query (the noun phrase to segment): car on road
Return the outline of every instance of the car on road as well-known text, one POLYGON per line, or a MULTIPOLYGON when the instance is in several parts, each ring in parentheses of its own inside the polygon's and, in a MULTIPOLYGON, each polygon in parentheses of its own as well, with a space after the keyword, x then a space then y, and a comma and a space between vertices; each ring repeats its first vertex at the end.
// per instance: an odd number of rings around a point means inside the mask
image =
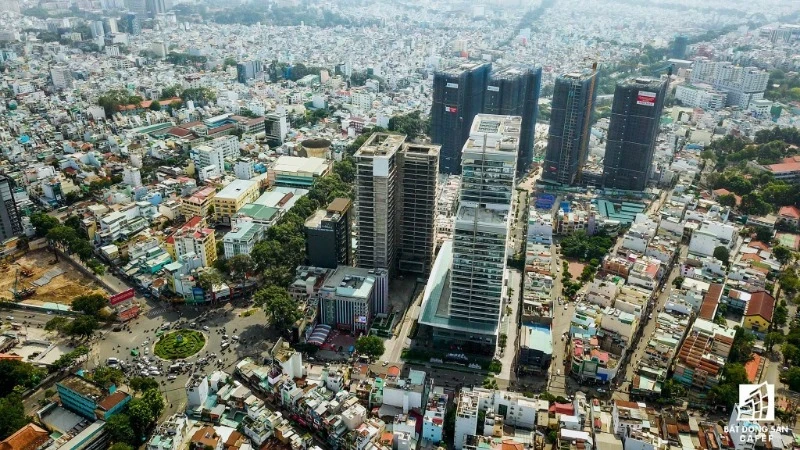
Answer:
POLYGON ((178 377, 176 375, 172 374, 167 377, 167 380, 174 380, 178 377))
POLYGON ((226 334, 223 334, 222 336, 222 340, 228 340, 229 338, 230 337, 226 334))
POLYGON ((595 390, 599 393, 603 393, 607 392, 606 390, 602 388, 599 388, 595 390))
POLYGON ((209 331, 211 329, 207 326, 203 326, 203 330, 205 331, 209 331))
POLYGON ((10 320, 14 320, 14 317, 10 315, 5 317, 7 318, 5 319, 10 320))
POLYGON ((565 311, 568 310, 568 305, 564 305, 564 309, 565 311))
POLYGON ((382 362, 382 366, 388 366, 388 362, 389 361, 385 360, 382 362))
POLYGON ((233 335, 231 338, 232 340, 237 341, 239 340, 239 336, 237 335, 233 335))
POLYGON ((146 347, 144 350, 144 354, 147 355, 149 354, 149 348, 146 347))

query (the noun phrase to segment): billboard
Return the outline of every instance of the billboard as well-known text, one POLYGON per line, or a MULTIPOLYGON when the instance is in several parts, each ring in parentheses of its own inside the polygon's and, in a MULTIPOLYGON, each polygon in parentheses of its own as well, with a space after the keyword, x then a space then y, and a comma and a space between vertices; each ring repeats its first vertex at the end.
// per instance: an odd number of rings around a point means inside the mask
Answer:
POLYGON ((134 289, 131 288, 109 297, 109 303, 111 306, 115 306, 125 301, 132 299, 134 296, 134 289))
POLYGON ((365 316, 357 316, 356 318, 356 322, 358 323, 365 324, 367 323, 367 317, 365 316))
POLYGON ((645 91, 639 91, 637 97, 637 105, 654 106, 657 94, 653 92, 645 91))
POLYGON ((133 307, 121 312, 117 316, 118 320, 124 322, 131 320, 135 318, 139 315, 140 310, 139 306, 133 306, 133 307))
POLYGON ((446 112, 453 113, 457 113, 457 107, 450 107, 446 106, 445 109, 446 112))

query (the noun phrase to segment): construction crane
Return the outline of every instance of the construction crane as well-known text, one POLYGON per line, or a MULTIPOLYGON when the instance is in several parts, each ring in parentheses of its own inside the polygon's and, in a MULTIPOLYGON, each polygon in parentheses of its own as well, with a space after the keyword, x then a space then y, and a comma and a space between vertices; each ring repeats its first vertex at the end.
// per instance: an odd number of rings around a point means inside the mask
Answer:
MULTIPOLYGON (((587 136, 589 132, 590 123, 594 107, 594 92, 597 79, 597 61, 594 61, 592 65, 592 71, 593 75, 589 87, 588 99, 593 103, 586 109, 581 137, 587 136)), ((578 164, 578 168, 576 176, 576 185, 581 182, 583 166, 586 157, 586 153, 588 150, 588 143, 580 149, 578 164)))
POLYGON ((26 287, 19 289, 21 285, 19 278, 20 270, 21 269, 17 269, 15 276, 15 280, 12 292, 15 300, 19 301, 29 297, 33 295, 37 290, 33 287, 26 287))

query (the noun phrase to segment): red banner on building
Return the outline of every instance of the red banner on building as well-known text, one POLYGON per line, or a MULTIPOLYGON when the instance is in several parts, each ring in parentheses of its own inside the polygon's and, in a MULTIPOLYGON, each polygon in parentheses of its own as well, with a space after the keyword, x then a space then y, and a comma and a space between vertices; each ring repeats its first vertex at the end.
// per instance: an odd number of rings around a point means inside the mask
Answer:
POLYGON ((113 295, 109 297, 109 303, 111 306, 115 306, 125 301, 133 298, 135 294, 133 289, 131 288, 120 293, 113 295))
POLYGON ((117 316, 119 321, 125 322, 133 319, 137 317, 140 313, 140 309, 138 305, 134 305, 134 306, 124 311, 120 312, 117 316))

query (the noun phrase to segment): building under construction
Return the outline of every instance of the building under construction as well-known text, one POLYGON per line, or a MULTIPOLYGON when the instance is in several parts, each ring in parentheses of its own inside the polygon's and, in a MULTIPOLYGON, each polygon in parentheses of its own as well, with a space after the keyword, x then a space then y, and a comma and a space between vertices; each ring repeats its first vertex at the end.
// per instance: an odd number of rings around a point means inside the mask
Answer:
POLYGON ((400 151, 399 162, 401 183, 399 209, 400 213, 398 269, 402 272, 425 274, 429 271, 433 261, 435 245, 435 229, 437 184, 440 146, 405 143, 400 151))
POLYGON ((587 160, 592 116, 596 97, 595 87, 597 74, 595 70, 589 69, 559 76, 555 82, 552 104, 547 148, 545 158, 543 176, 544 182, 572 185, 579 182, 581 168, 587 160))
POLYGON ((450 68, 435 72, 433 80, 433 95, 431 111, 431 138, 433 143, 441 145, 441 152, 440 169, 443 173, 454 174, 460 173, 461 167, 461 151, 464 144, 467 140, 474 117, 482 111, 483 106, 484 94, 491 69, 491 63, 466 63, 450 68))
POLYGON ((393 273, 395 268, 397 251, 396 240, 396 230, 397 208, 399 192, 398 153, 407 136, 382 133, 373 133, 354 155, 356 169, 355 186, 355 215, 357 240, 356 257, 356 266, 369 269, 386 269, 393 273))
POLYGON ((483 113, 488 114, 507 116, 518 116, 522 118, 519 142, 519 150, 517 164, 517 173, 524 173, 529 169, 533 159, 533 149, 535 128, 538 112, 538 103, 540 91, 542 71, 541 67, 509 66, 492 71, 485 93, 483 113))
POLYGON ((612 189, 642 191, 645 189, 652 164, 662 111, 666 92, 667 80, 652 78, 629 78, 617 84, 615 91, 606 145, 603 174, 603 187, 612 189))

